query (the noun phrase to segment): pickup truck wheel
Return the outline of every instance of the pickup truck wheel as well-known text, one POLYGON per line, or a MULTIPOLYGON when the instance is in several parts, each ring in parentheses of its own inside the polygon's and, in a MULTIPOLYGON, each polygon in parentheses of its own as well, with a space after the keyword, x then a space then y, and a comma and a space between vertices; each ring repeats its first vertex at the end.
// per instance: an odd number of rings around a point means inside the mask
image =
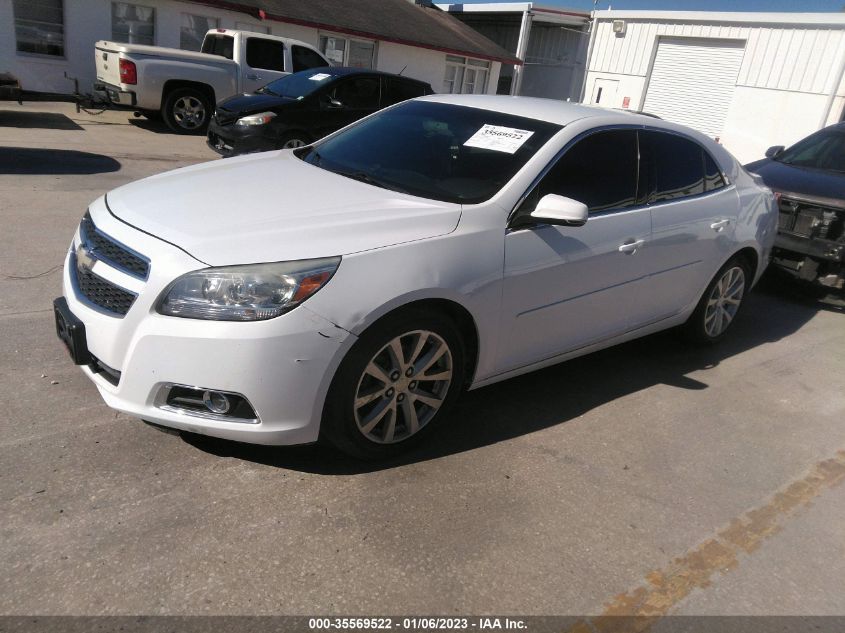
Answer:
POLYGON ((167 94, 162 110, 162 116, 170 129, 179 134, 204 134, 208 125, 212 111, 212 106, 208 97, 201 91, 191 88, 178 88, 167 94))

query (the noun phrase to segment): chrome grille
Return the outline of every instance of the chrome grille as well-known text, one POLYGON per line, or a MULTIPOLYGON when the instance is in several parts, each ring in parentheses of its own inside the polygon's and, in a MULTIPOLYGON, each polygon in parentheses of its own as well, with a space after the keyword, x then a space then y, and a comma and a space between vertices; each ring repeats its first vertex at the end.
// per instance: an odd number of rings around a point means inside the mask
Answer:
POLYGON ((120 270, 140 279, 146 279, 149 273, 150 265, 148 260, 105 235, 97 230, 88 212, 87 211, 80 224, 80 238, 87 248, 99 259, 120 270))

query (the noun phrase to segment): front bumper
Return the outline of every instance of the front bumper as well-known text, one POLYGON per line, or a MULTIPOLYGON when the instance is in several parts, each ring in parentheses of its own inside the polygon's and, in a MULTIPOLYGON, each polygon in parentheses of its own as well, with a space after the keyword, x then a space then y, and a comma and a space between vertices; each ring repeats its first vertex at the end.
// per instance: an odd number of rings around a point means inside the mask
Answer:
POLYGON ((248 153, 267 151, 278 149, 275 136, 271 134, 267 126, 237 127, 234 123, 224 126, 220 124, 213 118, 207 132, 207 145, 214 151, 223 156, 231 156, 248 153))
POLYGON ((135 92, 123 90, 120 87, 102 82, 95 82, 93 86, 93 94, 96 99, 110 104, 115 107, 129 109, 134 109, 137 105, 137 98, 135 92))
MULTIPOLYGON (((74 282, 73 249, 65 260, 63 292, 70 312, 85 325, 89 354, 120 374, 117 384, 88 364, 81 367, 109 406, 120 411, 166 427, 242 442, 279 445, 309 443, 317 440, 324 399, 336 367, 355 337, 302 305, 275 319, 250 323, 206 321, 163 316, 155 312, 155 301, 174 275, 203 267, 170 245, 139 233, 136 241, 129 240, 125 224, 118 239, 150 257, 153 266, 144 287, 134 287, 139 296, 123 318, 106 313, 81 297, 74 282), (175 384, 244 395, 255 410, 258 420, 252 423, 219 420, 162 406, 161 394, 175 384), (171 250, 169 263, 163 253, 171 250), (149 252, 152 245, 159 253, 149 252)), ((107 216, 92 205, 91 214, 100 231, 109 234, 107 216)), ((92 269, 120 283, 120 274, 102 267, 92 269)))

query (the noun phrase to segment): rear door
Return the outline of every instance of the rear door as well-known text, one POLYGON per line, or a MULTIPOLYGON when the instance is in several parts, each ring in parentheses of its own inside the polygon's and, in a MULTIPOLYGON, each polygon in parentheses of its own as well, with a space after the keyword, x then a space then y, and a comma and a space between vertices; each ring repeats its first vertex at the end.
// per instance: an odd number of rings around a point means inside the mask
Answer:
POLYGON ((735 187, 728 187, 725 178, 709 153, 698 143, 690 138, 664 131, 644 130, 640 132, 641 162, 647 184, 647 200, 651 211, 652 239, 649 249, 643 253, 649 272, 648 294, 650 303, 654 308, 654 319, 659 320, 674 315, 697 299, 702 290, 731 251, 739 204, 735 187))
POLYGON ((244 37, 243 52, 241 67, 242 85, 243 92, 251 93, 273 81, 288 74, 285 64, 285 48, 284 43, 278 40, 249 35, 244 37))
POLYGON ((318 53, 316 51, 301 45, 291 45, 292 72, 298 72, 309 69, 330 66, 330 63, 318 53))
POLYGON ((382 84, 381 107, 385 107, 410 99, 426 95, 431 92, 430 87, 424 83, 399 77, 383 77, 382 84))

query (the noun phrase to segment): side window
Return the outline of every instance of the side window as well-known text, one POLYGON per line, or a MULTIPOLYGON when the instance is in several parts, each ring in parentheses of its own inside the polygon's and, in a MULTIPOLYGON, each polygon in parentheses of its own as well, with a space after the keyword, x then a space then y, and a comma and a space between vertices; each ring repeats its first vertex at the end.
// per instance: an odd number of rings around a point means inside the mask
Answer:
POLYGON ((247 39, 246 50, 246 62, 248 66, 252 68, 276 71, 285 71, 284 64, 284 46, 282 42, 268 39, 251 37, 247 39))
POLYGON ((649 168, 648 202, 652 203, 677 199, 703 193, 704 189, 704 149, 694 141, 672 134, 653 131, 642 131, 641 136, 641 147, 649 168))
POLYGON ((382 104, 384 107, 427 94, 426 85, 420 82, 397 79, 387 77, 384 82, 384 91, 382 97, 382 104))
POLYGON ((326 60, 313 50, 300 46, 293 45, 291 51, 293 68, 293 72, 297 72, 308 69, 322 67, 331 65, 326 60))
POLYGON ((520 209, 520 213, 530 213, 535 207, 540 198, 548 194, 558 194, 587 204, 590 214, 622 208, 635 204, 637 193, 638 159, 637 134, 634 130, 610 130, 592 134, 579 141, 566 152, 536 186, 520 209))
POLYGON ((714 160, 705 149, 703 152, 704 157, 705 179, 705 191, 711 191, 719 189, 725 186, 726 184, 720 169, 714 160))
POLYGON ((366 109, 370 108, 374 109, 378 108, 379 96, 379 79, 376 77, 360 77, 343 81, 338 84, 334 91, 334 98, 339 101, 345 106, 352 109, 366 109))

